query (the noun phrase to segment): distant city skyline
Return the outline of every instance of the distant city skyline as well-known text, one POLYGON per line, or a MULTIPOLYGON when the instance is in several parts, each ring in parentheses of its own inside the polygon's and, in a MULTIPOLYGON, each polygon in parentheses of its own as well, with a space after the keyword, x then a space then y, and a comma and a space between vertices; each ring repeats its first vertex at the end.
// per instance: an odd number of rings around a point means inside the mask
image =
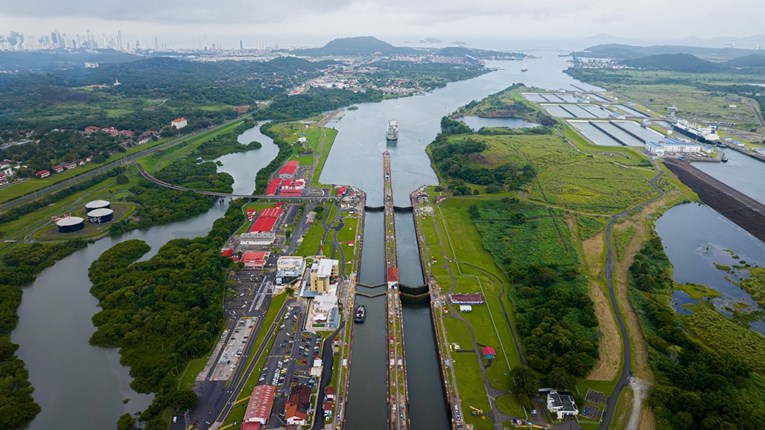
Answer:
POLYGON ((100 0, 27 0, 0 3, 0 33, 15 31, 39 38, 54 32, 70 35, 83 35, 87 29, 97 35, 123 32, 123 44, 139 42, 142 47, 152 48, 157 37, 159 47, 199 49, 214 44, 229 49, 238 49, 240 40, 245 48, 260 46, 317 46, 337 37, 371 35, 393 43, 414 42, 427 37, 435 37, 446 42, 465 41, 474 46, 501 48, 502 40, 511 49, 532 48, 534 41, 584 44, 598 35, 612 35, 625 41, 652 44, 685 42, 721 46, 731 43, 743 48, 754 48, 756 44, 765 42, 761 21, 765 8, 760 0, 735 0, 727 2, 698 2, 689 0, 625 2, 601 0, 475 0, 469 3, 444 3, 439 0, 367 0, 362 2, 347 0, 328 0, 320 4, 295 0, 282 0, 278 2, 251 2, 244 0, 220 0, 213 5, 205 0, 137 0, 106 5, 100 0))

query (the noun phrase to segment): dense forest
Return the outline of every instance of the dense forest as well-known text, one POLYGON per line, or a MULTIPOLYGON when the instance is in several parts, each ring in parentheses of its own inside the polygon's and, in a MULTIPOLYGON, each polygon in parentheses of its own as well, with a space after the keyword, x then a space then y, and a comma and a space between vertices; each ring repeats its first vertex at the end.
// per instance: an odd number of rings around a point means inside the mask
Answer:
POLYGON ((274 97, 273 102, 266 108, 255 112, 255 119, 271 119, 277 121, 283 121, 303 119, 321 113, 360 103, 381 101, 383 97, 382 91, 368 90, 364 92, 358 92, 342 89, 311 88, 304 93, 295 95, 280 94, 274 97))
POLYGON ((255 141, 244 144, 238 143, 238 137, 245 131, 255 126, 255 121, 250 118, 246 118, 241 124, 224 134, 215 137, 203 143, 195 150, 194 154, 198 155, 205 160, 212 160, 227 154, 252 150, 262 148, 262 143, 255 141))
POLYGON ((83 248, 88 244, 80 239, 52 244, 36 244, 19 246, 13 252, 3 255, 0 267, 0 429, 9 429, 24 428, 41 410, 32 397, 33 388, 28 380, 28 374, 23 362, 15 355, 18 345, 13 344, 10 339, 10 334, 17 324, 18 319, 16 311, 21 302, 22 293, 21 287, 32 282, 40 271, 79 249, 83 248))
POLYGON ((654 235, 643 247, 630 268, 631 299, 639 314, 648 345, 651 365, 658 378, 650 396, 650 401, 657 418, 657 428, 663 429, 765 429, 765 400, 761 384, 762 378, 753 374, 750 366, 725 349, 703 344, 687 333, 679 317, 671 307, 668 296, 673 288, 670 263, 665 253, 660 239, 654 235))
POLYGON ((547 386, 562 387, 572 387, 575 378, 586 376, 598 358, 598 339, 597 322, 584 278, 579 273, 579 265, 575 252, 561 247, 556 238, 545 236, 544 227, 525 214, 535 208, 512 199, 488 200, 470 208, 470 213, 480 232, 483 246, 490 252, 499 266, 511 281, 514 287, 510 294, 514 306, 518 329, 529 365, 534 370, 543 374, 542 382, 547 386), (541 243, 531 245, 522 240, 513 240, 512 236, 530 235, 541 243))
POLYGON ((92 344, 105 347, 119 347, 122 362, 130 366, 134 389, 141 392, 154 392, 156 396, 152 404, 141 416, 147 430, 168 428, 161 416, 163 409, 185 410, 194 406, 196 399, 194 392, 178 390, 178 377, 189 361, 208 352, 219 335, 224 319, 222 301, 226 277, 225 267, 231 264, 231 259, 219 257, 219 250, 228 238, 245 220, 241 210, 243 202, 239 200, 232 202, 224 218, 216 220, 207 237, 173 240, 164 245, 155 256, 147 261, 135 262, 150 249, 145 242, 133 240, 120 243, 104 253, 90 266, 89 275, 93 283, 91 291, 98 299, 102 310, 92 318, 97 330, 90 339, 92 344))
POLYGON ((530 164, 519 166, 513 163, 507 163, 494 167, 485 167, 471 160, 471 155, 479 154, 487 149, 486 143, 470 137, 470 135, 458 136, 473 131, 468 127, 460 122, 444 117, 441 123, 442 131, 431 144, 430 150, 433 161, 440 174, 449 182, 454 185, 458 185, 462 182, 479 185, 486 185, 492 187, 486 191, 515 190, 535 177, 535 171, 530 164))

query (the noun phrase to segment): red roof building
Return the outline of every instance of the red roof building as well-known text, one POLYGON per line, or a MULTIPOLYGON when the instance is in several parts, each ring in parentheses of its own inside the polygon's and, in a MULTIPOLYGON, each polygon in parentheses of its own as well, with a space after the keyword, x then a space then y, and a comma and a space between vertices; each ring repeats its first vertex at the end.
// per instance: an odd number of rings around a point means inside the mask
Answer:
POLYGON ((267 196, 275 196, 278 190, 281 181, 282 180, 278 178, 275 178, 271 179, 266 189, 265 194, 267 196))
POLYGON ((387 270, 387 282, 399 282, 399 276, 398 272, 397 267, 389 267, 387 270))
POLYGON ((97 132, 101 130, 99 127, 93 126, 89 126, 84 129, 85 134, 91 134, 97 132))
POLYGON ((477 293, 471 293, 467 294, 450 294, 449 297, 450 301, 454 304, 468 304, 472 305, 477 304, 483 304, 484 302, 483 298, 482 298, 481 294, 477 293))
POLYGON ((253 268, 257 269, 265 267, 267 260, 271 253, 264 251, 246 251, 242 256, 242 261, 245 267, 249 268, 253 268))
POLYGON ((299 167, 299 162, 296 160, 287 161, 278 174, 278 177, 282 179, 289 179, 294 177, 299 167))
POLYGON ((254 388, 249 401, 242 424, 242 429, 254 430, 259 429, 261 425, 265 425, 271 413, 271 410, 274 402, 275 386, 269 385, 259 385, 254 388), (246 423, 250 425, 245 427, 246 423))
POLYGON ((249 230, 249 232, 272 232, 276 223, 283 213, 283 211, 279 206, 274 208, 268 208, 263 210, 258 217, 249 230))
POLYGON ((50 171, 46 170, 40 170, 35 173, 35 175, 42 179, 43 178, 50 176, 50 171))
POLYGON ((184 117, 180 117, 170 122, 172 127, 179 129, 183 128, 187 126, 187 121, 184 117))
POLYGON ((253 221, 252 220, 256 212, 256 210, 251 208, 249 209, 247 209, 246 214, 247 212, 247 217, 249 221, 253 221))
POLYGON ((328 398, 326 399, 333 400, 334 398, 334 387, 330 386, 329 386, 325 388, 325 396, 328 398))
POLYGON ((494 359, 496 355, 495 350, 493 347, 486 346, 481 349, 484 358, 489 359, 494 359))
POLYGON ((222 257, 231 257, 233 254, 233 249, 229 248, 225 248, 221 250, 220 255, 222 257))
POLYGON ((52 166, 52 170, 57 173, 60 173, 64 171, 64 166, 61 164, 56 165, 52 166))
POLYGON ((337 187, 337 191, 336 195, 341 197, 344 196, 347 190, 348 189, 344 186, 339 186, 341 187, 337 187))
POLYGON ((285 405, 285 420, 288 425, 304 425, 306 422, 310 398, 310 390, 308 386, 302 384, 293 387, 288 400, 285 405))

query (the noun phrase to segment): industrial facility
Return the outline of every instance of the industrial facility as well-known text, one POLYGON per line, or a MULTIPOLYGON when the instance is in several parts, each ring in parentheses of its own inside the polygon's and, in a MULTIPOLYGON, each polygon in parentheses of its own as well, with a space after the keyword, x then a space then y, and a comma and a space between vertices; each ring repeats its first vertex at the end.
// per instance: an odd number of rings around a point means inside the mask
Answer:
POLYGON ((64 233, 68 233, 78 231, 84 229, 84 218, 74 216, 70 216, 59 219, 55 222, 59 232, 64 233))
POLYGON ((87 213, 88 221, 91 223, 97 223, 95 224, 105 223, 113 220, 114 215, 114 211, 109 208, 98 208, 100 209, 95 209, 87 213))

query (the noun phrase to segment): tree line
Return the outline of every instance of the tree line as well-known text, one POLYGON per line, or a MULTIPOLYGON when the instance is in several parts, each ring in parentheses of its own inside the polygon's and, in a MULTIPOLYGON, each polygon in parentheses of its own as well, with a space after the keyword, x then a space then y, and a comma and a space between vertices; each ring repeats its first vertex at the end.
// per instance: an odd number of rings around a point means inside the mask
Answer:
POLYGON ((119 347, 122 362, 129 366, 134 380, 131 386, 139 392, 152 392, 156 394, 153 403, 140 415, 146 429, 165 429, 167 425, 162 416, 162 411, 168 407, 179 411, 193 408, 197 397, 191 390, 178 390, 178 379, 188 362, 209 352, 219 335, 224 321, 223 302, 227 267, 231 267, 231 260, 218 255, 229 236, 244 222, 241 199, 231 203, 224 217, 216 220, 208 236, 191 239, 178 239, 168 242, 148 261, 137 262, 150 248, 144 241, 132 240, 120 243, 102 254, 90 267, 89 276, 93 284, 91 291, 103 309, 92 318, 97 329, 91 338, 91 344, 104 347, 119 347))

